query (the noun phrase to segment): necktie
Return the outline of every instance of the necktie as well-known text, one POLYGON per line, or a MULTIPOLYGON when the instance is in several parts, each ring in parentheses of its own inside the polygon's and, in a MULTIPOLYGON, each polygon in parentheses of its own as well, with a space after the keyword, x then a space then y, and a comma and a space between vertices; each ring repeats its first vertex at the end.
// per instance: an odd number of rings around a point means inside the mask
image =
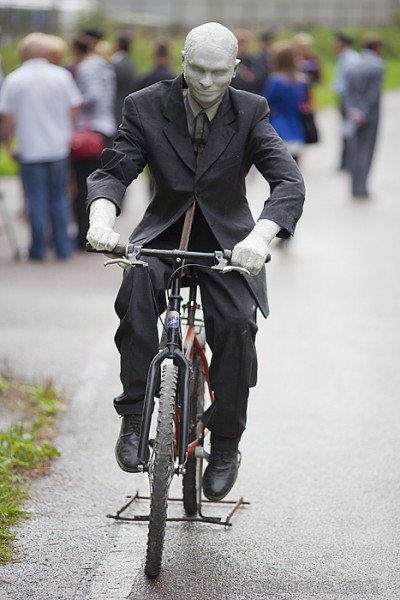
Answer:
POLYGON ((198 159, 203 151, 208 138, 209 132, 209 121, 205 111, 201 110, 197 115, 194 120, 193 133, 193 147, 196 155, 198 159))

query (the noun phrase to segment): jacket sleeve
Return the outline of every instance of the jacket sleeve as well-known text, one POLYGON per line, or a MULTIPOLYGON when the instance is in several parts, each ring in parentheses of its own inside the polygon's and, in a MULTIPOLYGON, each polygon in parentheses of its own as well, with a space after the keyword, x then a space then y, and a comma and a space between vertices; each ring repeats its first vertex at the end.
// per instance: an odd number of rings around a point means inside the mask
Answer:
POLYGON ((121 210, 126 189, 143 170, 147 163, 147 156, 143 129, 135 101, 131 95, 125 99, 122 122, 115 139, 113 148, 104 150, 101 158, 102 166, 88 177, 88 197, 87 202, 89 206, 95 199, 104 198, 112 201, 116 206, 118 215, 121 210))
POLYGON ((256 167, 268 183, 270 187, 270 196, 266 200, 259 218, 272 220, 282 227, 277 236, 286 238, 293 235, 297 223, 302 213, 305 196, 305 188, 303 178, 298 167, 281 138, 278 135, 268 121, 269 110, 267 102, 260 97, 255 113, 249 142, 253 161, 256 167))

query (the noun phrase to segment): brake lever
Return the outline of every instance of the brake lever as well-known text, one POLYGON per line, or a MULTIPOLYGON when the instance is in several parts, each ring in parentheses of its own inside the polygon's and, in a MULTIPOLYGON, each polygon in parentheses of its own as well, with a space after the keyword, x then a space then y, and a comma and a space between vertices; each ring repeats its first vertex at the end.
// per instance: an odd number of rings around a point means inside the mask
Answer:
POLYGON ((127 267, 132 267, 132 262, 125 258, 120 258, 107 260, 104 264, 105 267, 110 265, 117 264, 120 266, 127 267))
POLYGON ((220 269, 223 274, 230 272, 235 271, 243 275, 250 275, 250 272, 246 269, 242 267, 229 265, 230 266, 226 266, 221 269, 220 269))

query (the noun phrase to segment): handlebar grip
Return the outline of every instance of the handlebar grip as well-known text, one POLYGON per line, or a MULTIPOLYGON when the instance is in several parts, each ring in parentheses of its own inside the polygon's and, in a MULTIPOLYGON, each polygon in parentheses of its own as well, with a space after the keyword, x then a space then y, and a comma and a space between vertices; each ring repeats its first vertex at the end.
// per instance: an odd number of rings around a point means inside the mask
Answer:
POLYGON ((89 242, 86 242, 85 248, 87 252, 97 253, 102 252, 93 248, 89 242))
POLYGON ((108 255, 112 255, 116 257, 122 257, 126 255, 126 245, 122 244, 117 244, 117 246, 111 251, 101 250, 97 250, 91 246, 91 245, 88 241, 86 244, 86 251, 88 252, 95 253, 99 253, 108 255))
MULTIPOLYGON (((225 249, 224 252, 224 257, 229 261, 231 260, 232 252, 231 250, 225 249)), ((271 260, 271 254, 269 254, 266 256, 265 263, 269 263, 271 260)))

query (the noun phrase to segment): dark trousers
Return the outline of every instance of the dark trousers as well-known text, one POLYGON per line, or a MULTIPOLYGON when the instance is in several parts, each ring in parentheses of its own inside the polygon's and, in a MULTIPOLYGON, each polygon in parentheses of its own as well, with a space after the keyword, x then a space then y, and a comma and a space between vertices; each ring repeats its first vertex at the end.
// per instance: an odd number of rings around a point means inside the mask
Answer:
MULTIPOLYGON (((209 270, 198 269, 198 273, 205 324, 207 342, 212 352, 210 371, 211 385, 215 395, 215 402, 203 414, 203 423, 216 435, 231 438, 238 438, 245 429, 249 387, 255 386, 257 377, 257 360, 255 347, 256 325, 256 303, 243 277, 237 273, 220 274, 209 270)), ((150 362, 158 350, 157 316, 165 309, 165 296, 164 291, 171 273, 171 264, 152 257, 148 261, 148 268, 137 267, 126 270, 114 307, 120 319, 120 325, 116 333, 115 341, 121 356, 121 379, 124 392, 113 401, 119 415, 141 414, 146 385, 146 377, 150 362)))
POLYGON ((352 192, 353 196, 368 196, 367 181, 370 170, 376 143, 378 124, 378 119, 365 123, 359 126, 354 135, 349 141, 349 149, 351 154, 350 169, 352 181, 352 192))
MULTIPOLYGON (((349 141, 342 133, 341 144, 342 142, 339 169, 343 171, 349 171, 350 169, 351 153, 350 155, 349 141)), ((342 119, 342 128, 346 118, 346 112, 345 107, 342 101, 340 103, 340 111, 342 119)))

